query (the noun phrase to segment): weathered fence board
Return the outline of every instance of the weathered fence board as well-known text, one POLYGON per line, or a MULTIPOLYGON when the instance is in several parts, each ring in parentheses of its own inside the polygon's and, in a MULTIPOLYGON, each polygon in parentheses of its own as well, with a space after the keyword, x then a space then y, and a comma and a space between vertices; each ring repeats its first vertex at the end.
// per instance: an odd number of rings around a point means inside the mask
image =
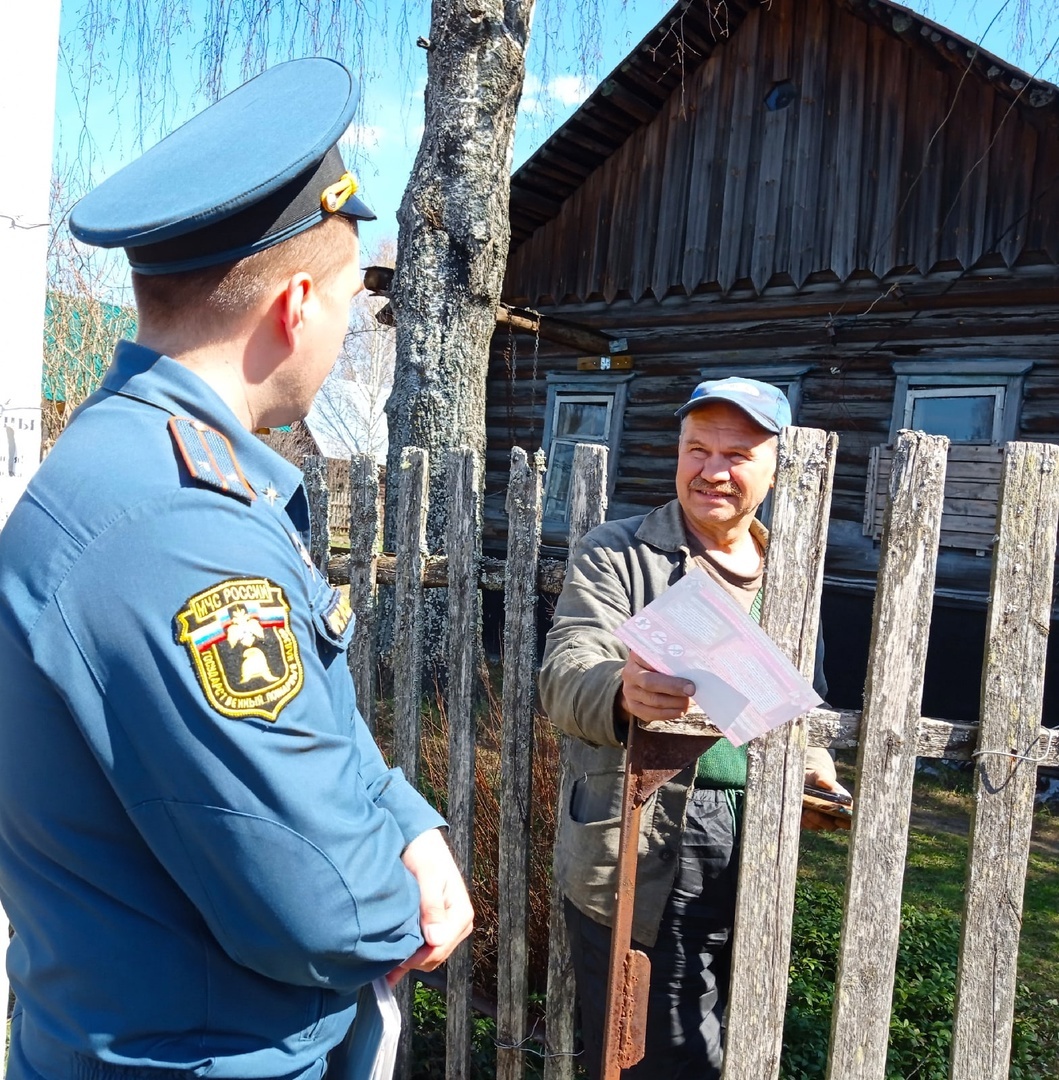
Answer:
POLYGON ((347 494, 350 510, 347 526, 350 545, 347 567, 350 606, 356 617, 356 629, 347 657, 355 688, 360 711, 370 730, 375 733, 376 645, 377 610, 376 604, 375 557, 380 536, 378 467, 373 457, 364 453, 352 456, 349 468, 349 488, 347 494))
POLYGON ((936 564, 948 439, 915 432, 901 432, 896 445, 890 480, 891 501, 884 526, 857 763, 857 809, 853 818, 844 919, 839 954, 828 1080, 883 1080, 899 934, 901 893, 915 766, 915 755, 936 564))
MULTIPOLYGON (((449 728, 448 806, 449 840, 457 864, 467 881, 472 880, 476 744, 477 738, 474 702, 478 655, 478 641, 479 475, 474 453, 467 447, 449 454, 447 468, 449 497, 446 545, 449 555, 447 685, 445 709, 449 728)), ((472 943, 469 938, 454 951, 447 962, 446 995, 446 1080, 463 1080, 471 1074, 471 1001, 473 989, 472 943)))
POLYGON ((327 458, 316 455, 307 455, 304 460, 303 469, 309 505, 310 525, 310 556, 314 566, 326 576, 330 551, 329 494, 326 478, 327 472, 327 458))
MULTIPOLYGON (((733 982, 729 1002, 724 1071, 725 1080, 769 1080, 778 1076, 786 998, 797 866, 808 721, 804 716, 749 743, 746 798, 741 835, 740 876, 731 967, 742 976, 733 982)), ((761 626, 811 681, 814 671, 831 489, 837 450, 837 437, 816 429, 788 428, 781 435, 766 573, 761 626)))
POLYGON ((1041 716, 1059 507, 1059 446, 1009 442, 1005 453, 989 611, 974 803, 953 1039, 951 1080, 1003 1080, 1008 1076, 1022 908, 1035 795, 1036 762, 1040 754, 1039 720, 1041 716))
MULTIPOLYGON (((426 547, 425 538, 429 472, 427 452, 407 446, 402 452, 398 482, 397 576, 394 601, 393 652, 393 762, 415 784, 419 775, 420 758, 423 660, 424 656, 422 562, 426 547)), ((402 1030, 395 1073, 398 1080, 409 1080, 411 1073, 411 979, 405 979, 398 986, 395 995, 401 1010, 402 1030)))
POLYGON ((505 596, 500 848, 498 882, 500 899, 497 1004, 497 1080, 521 1080, 525 1066, 523 1044, 526 1037, 528 985, 528 903, 532 775, 533 706, 535 695, 536 629, 536 566, 540 545, 543 455, 538 454, 531 462, 520 448, 513 449, 507 501, 509 532, 505 596))
MULTIPOLYGON (((574 1071, 576 994, 562 892, 553 877, 550 906, 546 1017, 547 1042, 544 1080, 572 1080, 574 1071)), ((604 519, 607 502, 607 447, 578 443, 574 452, 569 515, 568 550, 573 552, 583 535, 604 519)), ((568 793, 563 782, 567 774, 569 736, 558 732, 559 779, 557 785, 557 822, 561 819, 568 793)))

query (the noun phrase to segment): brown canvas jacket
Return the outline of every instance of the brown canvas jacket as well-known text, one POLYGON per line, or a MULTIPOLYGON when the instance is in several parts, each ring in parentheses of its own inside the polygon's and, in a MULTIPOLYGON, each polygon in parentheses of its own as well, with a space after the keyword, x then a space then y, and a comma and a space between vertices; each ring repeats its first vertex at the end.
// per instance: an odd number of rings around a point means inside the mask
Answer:
MULTIPOLYGON (((553 870, 565 895, 582 913, 609 926, 613 913, 625 751, 615 726, 614 707, 628 650, 612 631, 683 576, 691 561, 679 502, 675 499, 645 515, 606 522, 587 533, 571 557, 548 637, 540 674, 541 704, 553 723, 570 737, 553 870)), ((648 800, 642 811, 633 931, 634 940, 653 946, 664 907, 674 881, 694 765, 690 765, 648 800)), ((764 548, 768 532, 756 520, 751 527, 764 548)), ((818 666, 817 690, 822 693, 822 671, 818 666)))

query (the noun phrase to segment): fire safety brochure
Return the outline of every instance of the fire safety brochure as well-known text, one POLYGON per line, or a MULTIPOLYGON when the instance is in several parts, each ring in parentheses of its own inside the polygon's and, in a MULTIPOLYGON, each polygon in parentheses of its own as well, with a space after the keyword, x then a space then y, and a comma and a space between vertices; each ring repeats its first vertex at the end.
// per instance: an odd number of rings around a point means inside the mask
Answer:
POLYGON ((615 635, 654 669, 686 679, 695 684, 694 702, 734 745, 739 745, 794 718, 821 703, 821 698, 782 652, 724 589, 699 567, 694 569, 616 630, 615 635))

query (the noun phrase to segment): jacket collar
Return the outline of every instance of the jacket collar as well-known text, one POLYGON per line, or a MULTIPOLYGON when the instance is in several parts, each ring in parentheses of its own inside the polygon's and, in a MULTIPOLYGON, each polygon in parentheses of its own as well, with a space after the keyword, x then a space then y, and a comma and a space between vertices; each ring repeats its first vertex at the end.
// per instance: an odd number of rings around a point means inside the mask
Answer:
MULTIPOLYGON (((682 510, 678 499, 674 498, 646 515, 635 533, 636 538, 662 551, 690 554, 682 510)), ((750 524, 750 533, 761 547, 763 551, 767 551, 769 535, 768 529, 755 517, 750 524)))
POLYGON ((225 402, 201 377, 171 358, 129 341, 120 341, 116 347, 114 359, 102 382, 103 391, 140 401, 177 416, 187 416, 204 422, 228 438, 240 467, 256 494, 268 494, 269 501, 285 505, 302 483, 302 472, 245 428, 225 402))

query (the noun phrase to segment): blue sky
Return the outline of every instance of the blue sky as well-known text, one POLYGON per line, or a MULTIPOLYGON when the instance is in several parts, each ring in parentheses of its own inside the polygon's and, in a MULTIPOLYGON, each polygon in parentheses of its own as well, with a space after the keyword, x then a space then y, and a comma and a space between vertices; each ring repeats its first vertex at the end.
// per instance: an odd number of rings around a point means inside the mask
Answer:
MULTIPOLYGON (((128 55, 113 36, 102 35, 98 54, 87 58, 78 28, 84 9, 81 0, 63 0, 56 133, 56 163, 90 162, 96 181, 136 154, 141 129, 146 146, 203 106, 207 99, 196 92, 198 44, 204 23, 195 19, 206 0, 181 0, 187 15, 162 28, 146 25, 143 37, 155 44, 169 85, 164 106, 143 111, 128 55), (95 73, 87 107, 83 97, 89 80, 78 73, 87 66, 95 73)), ((399 16, 382 0, 361 0, 368 16, 386 22, 383 31, 352 25, 346 37, 352 44, 343 60, 355 67, 354 55, 364 57, 363 95, 358 117, 356 163, 364 197, 380 219, 363 230, 366 248, 397 233, 396 212, 412 166, 422 129, 425 53, 415 47, 416 38, 429 32, 428 0, 407 0, 399 16)), ((538 0, 514 155, 516 167, 562 122, 672 6, 670 0, 597 0, 605 19, 576 30, 574 10, 589 11, 593 4, 576 0, 538 0)), ((1015 15, 1026 0, 914 0, 908 6, 973 40, 981 40, 987 49, 1034 72, 1051 47, 1054 53, 1039 70, 1042 77, 1059 82, 1054 46, 1059 27, 1053 0, 1031 0, 1027 37, 1017 38, 1015 15)), ((240 81, 237 58, 226 67, 227 89, 240 81)))

